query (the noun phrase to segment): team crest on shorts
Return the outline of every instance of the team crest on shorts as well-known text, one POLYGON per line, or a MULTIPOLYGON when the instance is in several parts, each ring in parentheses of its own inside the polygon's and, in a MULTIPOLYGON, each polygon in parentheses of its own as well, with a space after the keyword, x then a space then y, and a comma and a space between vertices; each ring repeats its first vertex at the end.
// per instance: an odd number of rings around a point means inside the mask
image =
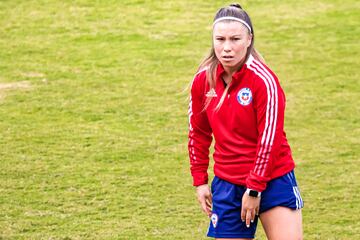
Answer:
POLYGON ((238 92, 237 97, 237 99, 240 104, 245 106, 250 104, 252 100, 252 93, 250 89, 251 88, 243 88, 238 92))
POLYGON ((214 228, 216 228, 218 222, 218 218, 217 214, 213 213, 211 216, 211 221, 214 228))

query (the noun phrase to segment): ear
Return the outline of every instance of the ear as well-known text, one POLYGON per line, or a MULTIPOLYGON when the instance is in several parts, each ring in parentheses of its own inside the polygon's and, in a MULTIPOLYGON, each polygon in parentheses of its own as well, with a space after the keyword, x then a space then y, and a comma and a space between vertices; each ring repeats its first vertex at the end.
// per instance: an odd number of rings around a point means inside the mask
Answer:
POLYGON ((247 45, 248 48, 251 44, 253 37, 253 35, 252 34, 248 34, 247 45))

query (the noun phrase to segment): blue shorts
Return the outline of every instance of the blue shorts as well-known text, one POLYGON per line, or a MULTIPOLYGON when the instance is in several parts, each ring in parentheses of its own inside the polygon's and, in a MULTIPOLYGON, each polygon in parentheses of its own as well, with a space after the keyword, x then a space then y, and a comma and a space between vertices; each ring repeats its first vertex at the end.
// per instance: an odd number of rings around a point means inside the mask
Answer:
MULTIPOLYGON (((209 228, 207 236, 217 238, 254 238, 257 225, 258 217, 256 217, 254 222, 247 229, 245 222, 242 222, 241 217, 241 211, 242 197, 245 192, 246 188, 241 186, 230 183, 215 176, 212 183, 211 187, 213 203, 212 214, 209 228)), ((260 214, 276 206, 282 206, 294 209, 298 209, 303 208, 303 203, 296 181, 295 176, 293 171, 292 171, 267 183, 267 189, 262 192, 259 212, 260 214)))

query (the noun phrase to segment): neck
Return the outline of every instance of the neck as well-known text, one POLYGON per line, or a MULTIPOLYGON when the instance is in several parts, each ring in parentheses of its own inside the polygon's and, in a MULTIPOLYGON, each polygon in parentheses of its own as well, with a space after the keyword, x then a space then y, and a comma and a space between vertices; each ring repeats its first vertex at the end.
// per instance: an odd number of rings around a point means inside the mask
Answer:
POLYGON ((231 80, 232 75, 239 70, 240 70, 243 65, 243 62, 245 61, 242 61, 240 62, 236 65, 233 67, 224 67, 224 70, 227 76, 229 76, 231 80))
POLYGON ((239 69, 237 68, 225 68, 224 66, 224 70, 223 79, 227 85, 232 81, 232 77, 234 73, 239 69))
POLYGON ((232 76, 239 68, 230 68, 224 67, 224 72, 225 70, 226 75, 232 76))

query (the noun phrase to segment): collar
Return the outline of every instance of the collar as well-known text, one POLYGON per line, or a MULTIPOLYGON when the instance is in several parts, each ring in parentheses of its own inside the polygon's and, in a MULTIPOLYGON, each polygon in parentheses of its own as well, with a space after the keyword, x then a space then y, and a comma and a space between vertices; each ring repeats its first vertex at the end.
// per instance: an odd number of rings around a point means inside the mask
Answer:
POLYGON ((218 67, 217 65, 216 78, 219 79, 220 79, 221 76, 225 71, 222 64, 219 62, 218 67))
MULTIPOLYGON (((253 61, 253 56, 250 54, 247 60, 239 70, 235 72, 232 76, 233 77, 233 81, 231 84, 232 86, 236 84, 240 81, 243 74, 248 65, 253 61)), ((216 73, 217 82, 219 81, 223 81, 221 80, 221 76, 225 71, 223 65, 219 62, 216 73)))

